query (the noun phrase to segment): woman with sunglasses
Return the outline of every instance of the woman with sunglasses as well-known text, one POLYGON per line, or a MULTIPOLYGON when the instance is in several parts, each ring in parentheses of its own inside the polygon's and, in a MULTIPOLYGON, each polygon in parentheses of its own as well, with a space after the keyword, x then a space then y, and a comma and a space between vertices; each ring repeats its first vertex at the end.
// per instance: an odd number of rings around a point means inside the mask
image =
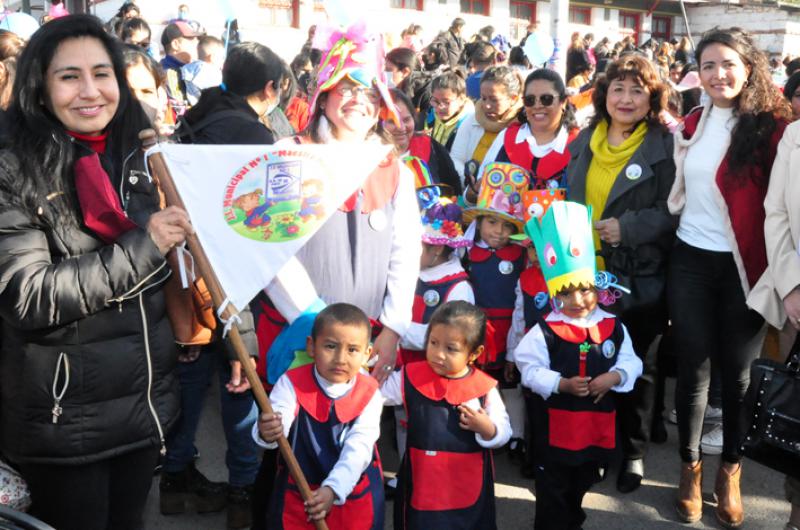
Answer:
MULTIPOLYGON (((567 100, 566 88, 560 74, 548 69, 538 69, 528 75, 524 84, 522 101, 524 106, 517 115, 516 121, 500 132, 487 152, 481 168, 490 162, 510 162, 530 170, 532 189, 566 188, 566 170, 570 157, 567 147, 578 135, 573 109, 567 100)), ((474 199, 473 192, 478 189, 476 185, 467 192, 467 199, 474 199)))
POLYGON ((630 288, 631 292, 617 299, 608 309, 620 317, 630 333, 634 349, 644 362, 644 375, 636 383, 633 392, 619 396, 617 411, 624 459, 617 481, 617 489, 622 492, 634 491, 640 484, 644 473, 643 458, 650 431, 655 389, 654 376, 655 365, 647 355, 653 340, 665 330, 667 321, 665 293, 667 257, 674 239, 675 223, 666 206, 666 200, 675 177, 672 136, 659 121, 659 114, 666 106, 666 90, 653 64, 641 55, 629 53, 612 63, 597 84, 593 96, 593 103, 596 113, 590 124, 569 147, 573 157, 567 170, 568 198, 591 206, 599 270, 605 270, 617 277, 620 284, 630 288))

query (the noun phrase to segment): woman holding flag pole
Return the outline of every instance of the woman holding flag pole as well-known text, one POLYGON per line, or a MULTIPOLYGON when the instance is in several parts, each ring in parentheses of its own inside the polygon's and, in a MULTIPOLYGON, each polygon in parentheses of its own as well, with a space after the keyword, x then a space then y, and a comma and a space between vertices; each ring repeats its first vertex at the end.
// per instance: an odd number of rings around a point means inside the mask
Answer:
MULTIPOLYGON (((261 357, 266 349, 266 379, 271 385, 290 367, 300 363, 294 352, 303 349, 315 315, 327 304, 338 302, 352 303, 364 311, 374 323, 373 360, 372 375, 381 383, 394 369, 399 339, 410 323, 414 289, 419 271, 421 228, 411 172, 390 153, 282 270, 266 290, 268 301, 261 303, 261 315, 257 316, 261 357)), ((383 81, 383 49, 379 36, 371 34, 362 22, 343 31, 318 29, 315 38, 317 48, 324 50, 317 81, 317 89, 311 104, 311 120, 303 135, 282 141, 288 144, 361 144, 364 150, 388 150, 379 119, 397 119, 396 110, 383 81)), ((274 477, 275 453, 267 451, 262 465, 256 497, 266 500, 274 477)), ((263 519, 263 511, 260 517, 254 513, 254 529, 263 519)), ((353 470, 357 477, 364 470, 353 470)))

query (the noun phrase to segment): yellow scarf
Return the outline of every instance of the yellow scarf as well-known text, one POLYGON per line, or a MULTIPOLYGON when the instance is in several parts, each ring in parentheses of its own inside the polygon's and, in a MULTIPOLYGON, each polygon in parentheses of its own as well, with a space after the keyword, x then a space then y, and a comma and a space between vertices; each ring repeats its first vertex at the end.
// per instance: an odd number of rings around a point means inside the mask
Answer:
MULTIPOLYGON (((618 146, 613 146, 608 143, 608 124, 604 119, 596 127, 591 137, 589 145, 593 155, 586 177, 586 204, 592 207, 592 222, 600 220, 605 208, 609 194, 619 174, 643 141, 648 129, 645 122, 640 123, 631 135, 618 146)), ((593 236, 596 250, 600 250, 601 246, 598 232, 593 229, 593 236)), ((604 260, 598 256, 597 261, 598 269, 604 269, 604 260)))
POLYGON ((461 122, 468 113, 473 111, 473 103, 468 99, 458 113, 447 120, 443 121, 434 113, 435 117, 431 134, 432 138, 442 145, 446 145, 451 135, 455 134, 461 122))

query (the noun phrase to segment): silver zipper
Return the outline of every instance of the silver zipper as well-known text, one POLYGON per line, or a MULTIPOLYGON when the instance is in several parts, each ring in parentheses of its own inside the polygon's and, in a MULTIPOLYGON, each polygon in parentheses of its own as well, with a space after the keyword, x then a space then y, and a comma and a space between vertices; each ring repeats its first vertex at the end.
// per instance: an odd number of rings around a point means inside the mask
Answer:
POLYGON ((166 450, 164 433, 161 424, 152 401, 151 391, 152 393, 153 371, 146 314, 143 299, 143 294, 140 293, 138 297, 142 322, 148 374, 147 395, 148 406, 155 422, 159 435, 161 445, 160 452, 162 456, 166 454, 166 450))
POLYGON ((61 352, 58 357, 52 385, 52 395, 54 400, 54 404, 51 411, 52 415, 52 423, 57 424, 63 412, 63 410, 60 404, 64 396, 69 385, 70 377, 70 369, 69 360, 67 354, 63 352, 61 352), (60 391, 57 389, 62 367, 63 364, 64 370, 64 383, 60 391))
POLYGON ((127 299, 132 297, 131 295, 136 291, 144 284, 148 281, 165 267, 168 265, 165 259, 160 266, 130 289, 118 297, 107 300, 106 305, 110 304, 115 302, 119 304, 119 311, 122 312, 122 302, 127 299))

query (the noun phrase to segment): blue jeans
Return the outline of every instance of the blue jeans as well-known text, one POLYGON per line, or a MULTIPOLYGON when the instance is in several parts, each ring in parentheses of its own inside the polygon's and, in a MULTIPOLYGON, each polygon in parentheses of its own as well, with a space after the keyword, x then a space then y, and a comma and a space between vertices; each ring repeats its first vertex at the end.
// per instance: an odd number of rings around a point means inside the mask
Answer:
POLYGON ((257 409, 251 391, 240 394, 230 394, 225 387, 230 378, 230 364, 222 350, 221 345, 212 344, 203 348, 197 360, 190 363, 178 363, 177 374, 181 391, 181 417, 167 439, 167 452, 164 462, 164 471, 172 473, 183 471, 193 460, 195 451, 194 442, 204 403, 214 370, 219 364, 221 414, 224 431, 227 443, 226 462, 229 473, 229 483, 233 486, 247 486, 253 484, 260 465, 257 445, 252 438, 251 429, 257 418, 257 409))

